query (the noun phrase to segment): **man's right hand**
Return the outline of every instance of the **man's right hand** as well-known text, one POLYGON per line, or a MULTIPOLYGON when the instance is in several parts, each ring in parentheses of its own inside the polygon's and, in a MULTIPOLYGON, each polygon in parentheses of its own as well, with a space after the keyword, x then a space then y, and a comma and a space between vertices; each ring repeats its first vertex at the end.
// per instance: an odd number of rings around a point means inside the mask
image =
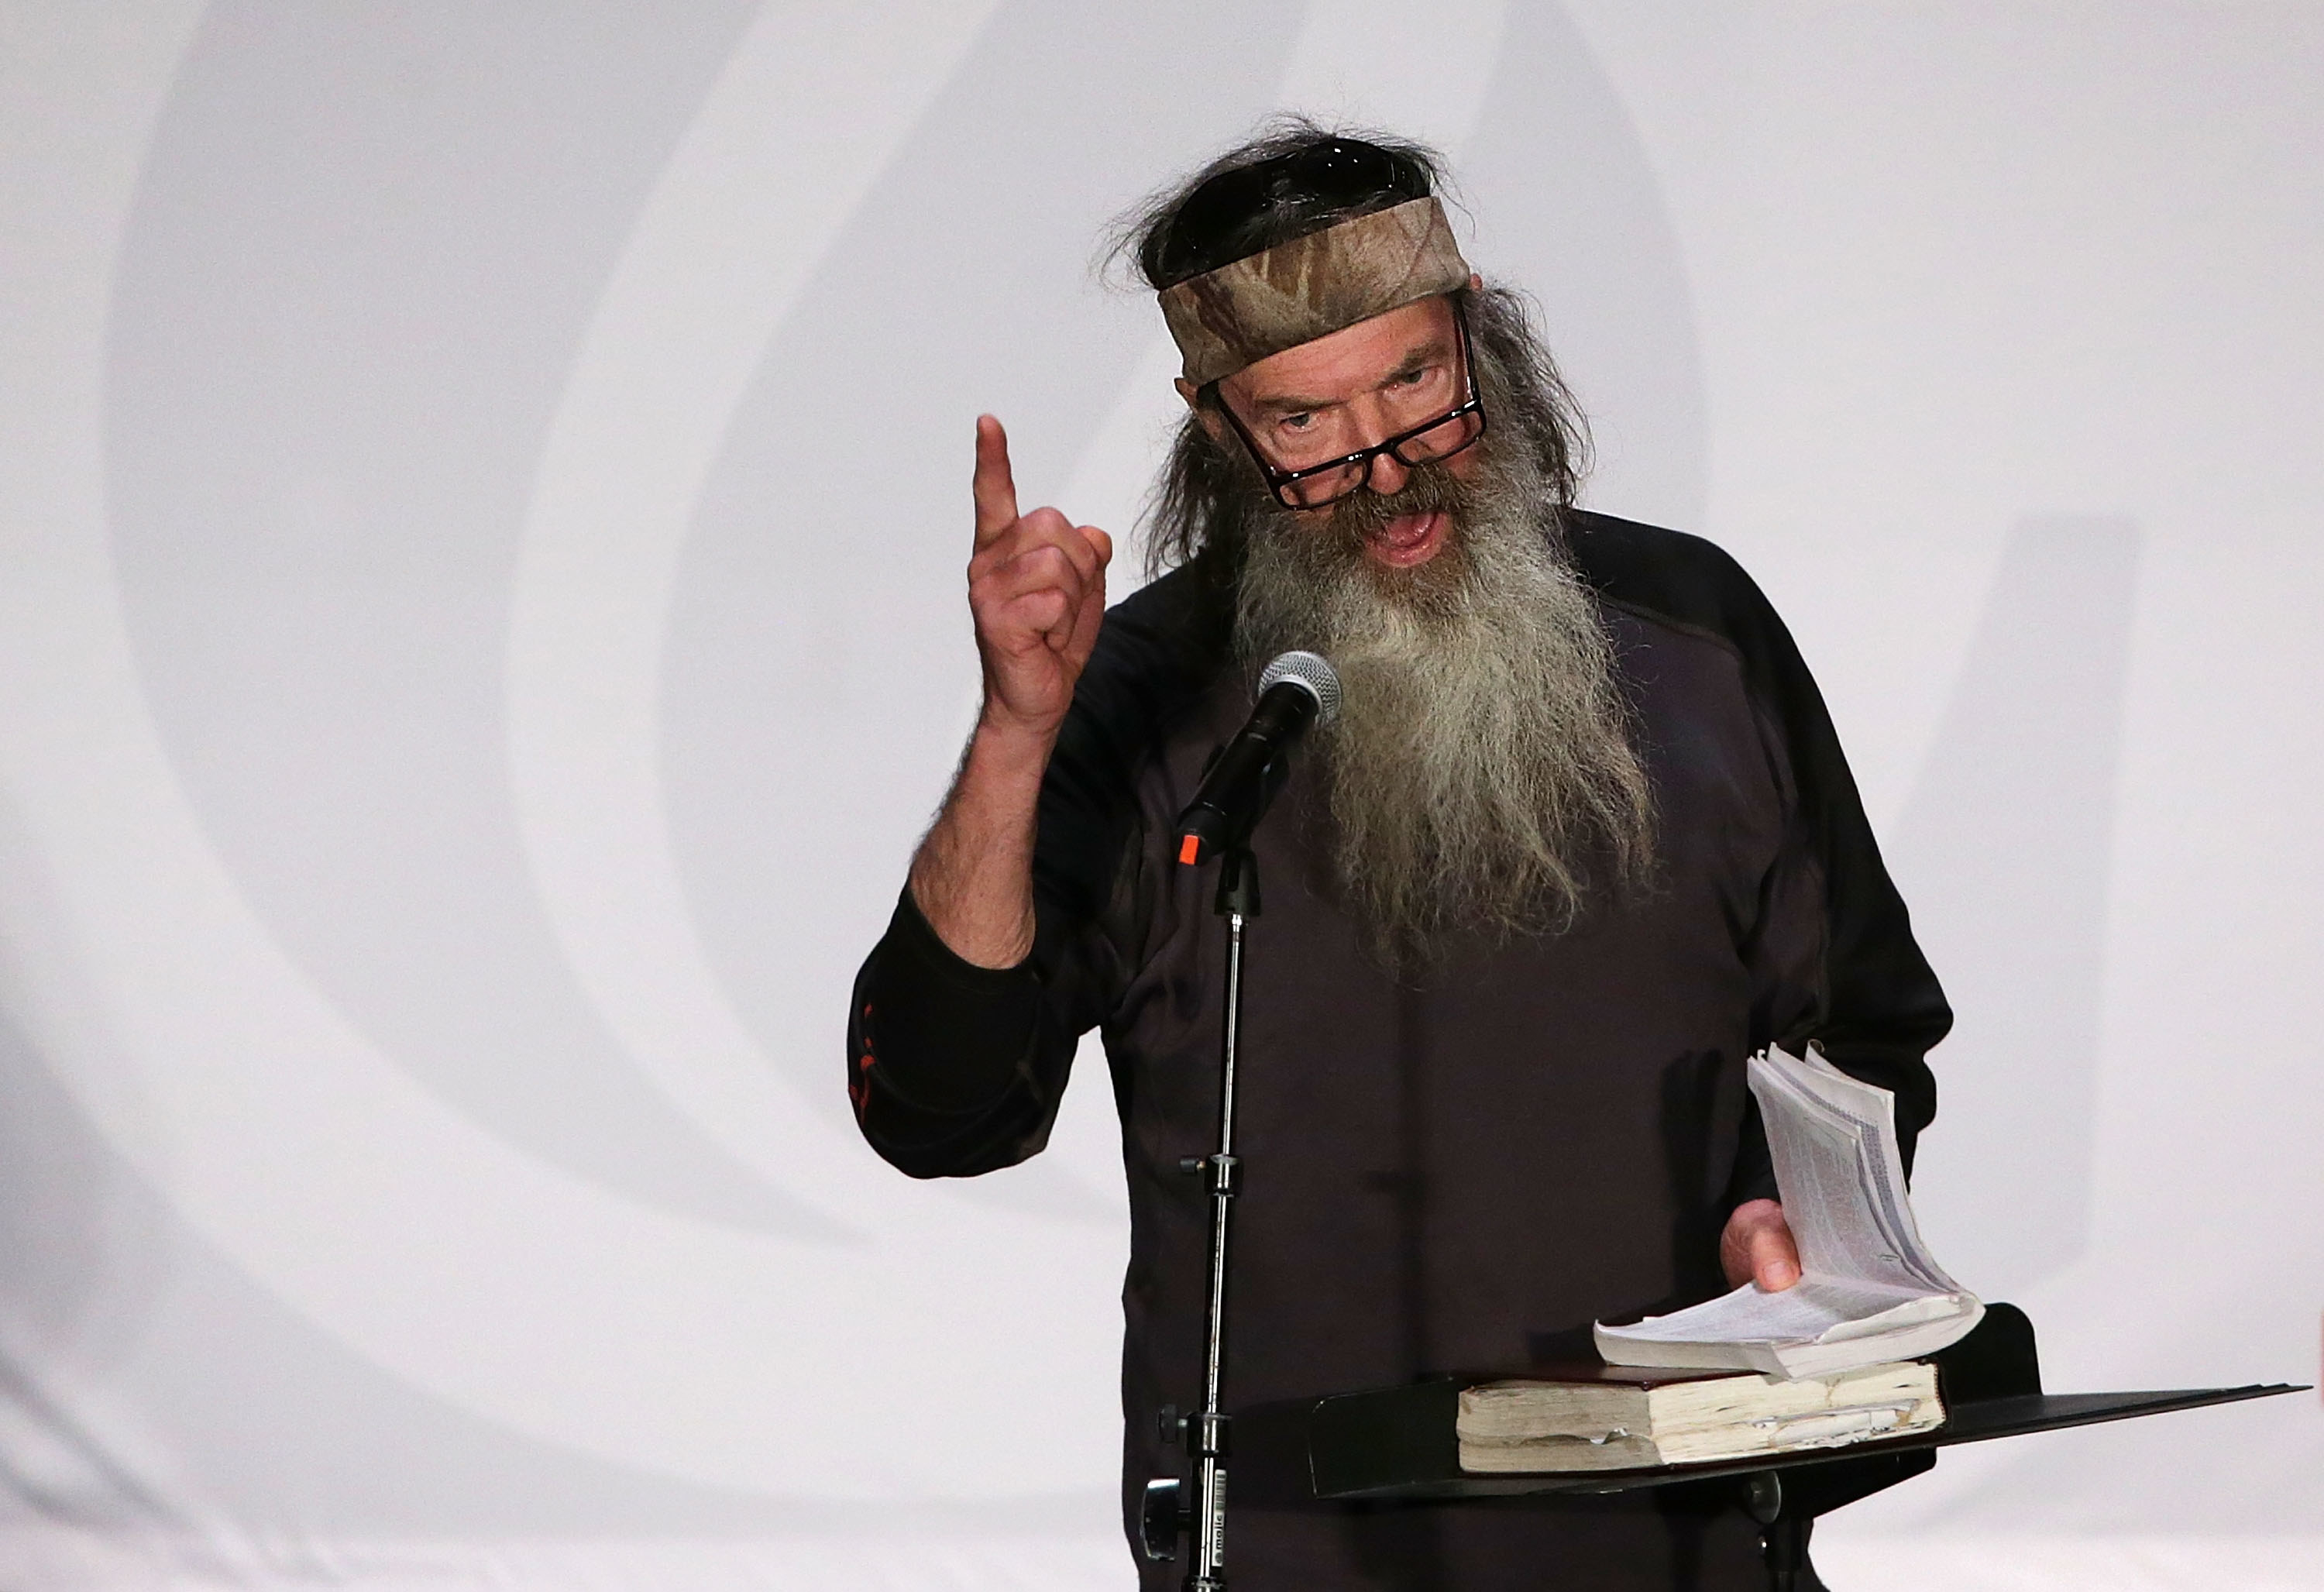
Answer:
POLYGON ((1036 929, 1031 876, 1038 795, 1046 764, 1102 622, 1111 539, 1102 529, 1075 526, 1054 508, 1019 515, 1003 429, 987 415, 977 421, 975 549, 969 566, 969 594, 983 673, 984 702, 979 723, 945 807, 914 858, 910 883, 914 897, 938 936, 964 960, 987 968, 1014 967, 1030 952, 1036 929))
POLYGON ((1019 515, 1005 433, 998 419, 989 415, 977 419, 974 478, 975 548, 968 568, 970 601, 983 673, 984 705, 979 729, 1053 739, 1071 702, 1075 683, 1091 653, 1105 611, 1104 572, 1112 552, 1111 537, 1096 527, 1076 526, 1054 507, 1019 515))

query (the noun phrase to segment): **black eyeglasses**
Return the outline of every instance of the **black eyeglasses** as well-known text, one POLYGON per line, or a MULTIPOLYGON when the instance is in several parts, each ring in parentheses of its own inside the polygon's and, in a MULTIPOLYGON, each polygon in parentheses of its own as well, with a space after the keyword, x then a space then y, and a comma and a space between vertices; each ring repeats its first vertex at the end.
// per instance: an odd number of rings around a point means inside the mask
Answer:
POLYGON ((1368 482, 1373 459, 1386 454, 1408 468, 1442 461, 1471 448, 1486 433, 1487 418, 1475 387, 1466 322, 1456 303, 1454 316, 1466 400, 1447 412, 1416 427, 1397 433, 1370 446, 1316 465, 1287 471, 1276 467, 1213 383, 1212 396, 1260 470, 1273 496, 1285 509, 1319 510, 1351 495, 1368 482))

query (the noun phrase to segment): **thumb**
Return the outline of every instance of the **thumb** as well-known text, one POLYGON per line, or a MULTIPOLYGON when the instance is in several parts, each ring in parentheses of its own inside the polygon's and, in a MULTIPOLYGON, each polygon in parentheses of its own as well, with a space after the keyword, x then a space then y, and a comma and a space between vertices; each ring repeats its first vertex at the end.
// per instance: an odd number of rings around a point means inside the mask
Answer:
POLYGON ((1787 1224, 1779 1219, 1766 1224, 1752 1236, 1750 1247, 1754 1280, 1764 1292, 1778 1292, 1791 1287, 1802 1275, 1795 1244, 1787 1224))
POLYGON ((1074 616, 1071 633, 1062 640, 1059 649, 1076 668, 1089 658, 1104 616, 1106 595, 1103 571, 1111 556, 1111 540, 1107 532, 1091 525, 1076 528, 1098 558, 1098 573, 1083 592, 1078 612, 1074 616))

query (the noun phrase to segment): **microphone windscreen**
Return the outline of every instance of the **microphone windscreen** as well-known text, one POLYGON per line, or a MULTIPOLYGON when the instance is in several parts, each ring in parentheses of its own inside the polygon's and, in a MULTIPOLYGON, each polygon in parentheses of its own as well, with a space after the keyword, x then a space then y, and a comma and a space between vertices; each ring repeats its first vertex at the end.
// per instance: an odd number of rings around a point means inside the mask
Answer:
POLYGON ((1318 724, 1328 725, 1335 719, 1341 703, 1341 686, 1335 671, 1327 660, 1313 651, 1291 650, 1277 655, 1264 667, 1258 684, 1258 695, 1263 696, 1274 685, 1288 682, 1305 689, 1316 700, 1318 724))

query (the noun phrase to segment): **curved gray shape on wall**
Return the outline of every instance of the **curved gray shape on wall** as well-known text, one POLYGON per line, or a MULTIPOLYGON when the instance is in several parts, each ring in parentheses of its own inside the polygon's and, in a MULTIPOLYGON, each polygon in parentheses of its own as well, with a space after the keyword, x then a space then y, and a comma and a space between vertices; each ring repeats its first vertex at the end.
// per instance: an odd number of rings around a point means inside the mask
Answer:
POLYGON ((1096 1513, 1085 1499, 1032 1495, 1005 1500, 867 1504, 789 1498, 680 1480, 523 1434, 410 1386, 308 1321, 201 1238, 97 1133, 6 1016, 0 1013, 0 1312, 34 1333, 35 1365, 19 1367, 0 1354, 0 1411, 9 1439, 0 1459, 0 1515, 23 1514, 90 1529, 182 1531, 197 1553, 202 1531, 229 1521, 260 1540, 650 1536, 658 1533, 748 1537, 790 1530, 890 1534, 907 1529, 1043 1530, 1096 1513), (180 1498, 41 1389, 38 1374, 62 1363, 101 1375, 112 1400, 137 1410, 143 1436, 163 1438, 176 1474, 199 1477, 200 1498, 180 1498))
POLYGON ((753 8, 723 0, 669 18, 655 9, 214 6, 161 117, 123 250, 107 369, 107 483, 121 597, 149 704, 189 802, 250 904, 305 975, 396 1063, 506 1142, 642 1201, 718 1221, 807 1236, 833 1227, 733 1161, 643 1082, 576 986, 534 898, 510 812, 501 675, 512 557, 541 437, 588 315, 643 196, 753 8))
POLYGON ((1620 472, 1617 500, 1603 501, 1585 484, 1584 502, 1607 511, 1696 532, 1702 529, 1708 492, 1707 406, 1693 305, 1680 244, 1646 147, 1620 98, 1562 6, 1514 5, 1480 126, 1459 166, 1467 197, 1495 247, 1479 267, 1533 293, 1540 302, 1551 345, 1592 424, 1599 455, 1620 472))

